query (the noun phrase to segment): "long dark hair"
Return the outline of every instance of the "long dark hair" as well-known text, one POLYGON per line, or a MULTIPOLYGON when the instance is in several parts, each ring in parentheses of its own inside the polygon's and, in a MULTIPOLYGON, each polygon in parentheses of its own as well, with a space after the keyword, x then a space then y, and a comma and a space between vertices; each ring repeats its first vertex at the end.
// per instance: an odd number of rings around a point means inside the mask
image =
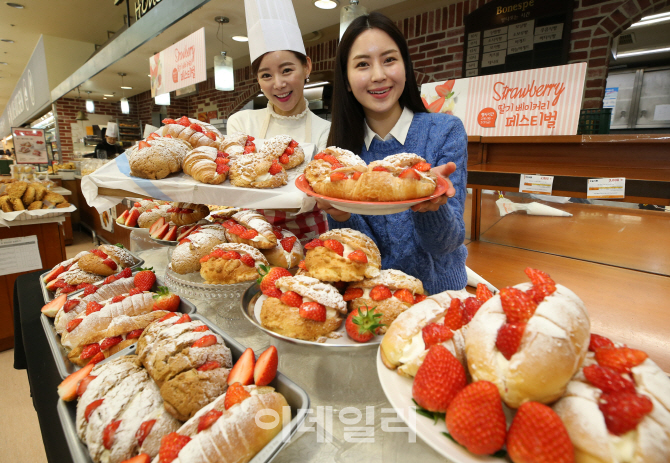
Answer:
POLYGON ((407 43, 402 33, 389 18, 379 12, 373 12, 368 15, 358 17, 349 25, 342 38, 337 50, 334 75, 332 122, 328 139, 327 146, 336 146, 360 154, 364 141, 365 130, 364 125, 365 117, 363 107, 348 89, 347 61, 354 42, 359 35, 367 30, 376 28, 388 34, 399 48, 405 66, 406 80, 404 89, 399 99, 401 107, 406 107, 414 112, 428 112, 423 104, 415 77, 407 43))

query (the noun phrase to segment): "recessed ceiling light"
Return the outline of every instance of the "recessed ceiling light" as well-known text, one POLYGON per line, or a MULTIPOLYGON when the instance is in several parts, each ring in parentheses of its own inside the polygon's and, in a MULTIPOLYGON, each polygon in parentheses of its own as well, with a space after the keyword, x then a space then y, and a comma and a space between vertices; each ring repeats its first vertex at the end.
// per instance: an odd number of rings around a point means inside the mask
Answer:
POLYGON ((106 94, 103 96, 108 97, 112 97, 115 95, 106 94))
POLYGON ((0 41, 7 43, 14 43, 14 41, 10 39, 0 39, 0 41))
POLYGON ((132 89, 132 87, 126 86, 121 86, 122 89, 132 89))
POLYGON ((104 97, 102 98, 105 100, 108 98, 104 97))
POLYGON ((21 9, 25 8, 24 5, 16 3, 7 2, 6 5, 11 7, 14 8, 21 9))
POLYGON ((246 36, 234 36, 231 38, 235 41, 242 42, 248 42, 248 37, 246 36))
POLYGON ((324 9, 333 9, 337 7, 339 2, 337 1, 339 0, 314 0, 314 4, 317 8, 324 9))

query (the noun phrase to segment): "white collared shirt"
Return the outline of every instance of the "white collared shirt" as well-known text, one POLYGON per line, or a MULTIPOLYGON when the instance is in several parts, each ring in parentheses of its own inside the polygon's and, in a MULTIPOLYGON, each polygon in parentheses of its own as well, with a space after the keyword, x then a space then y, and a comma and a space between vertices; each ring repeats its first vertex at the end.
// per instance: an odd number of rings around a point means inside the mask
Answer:
POLYGON ((368 126, 367 121, 365 121, 365 135, 364 142, 367 150, 375 137, 381 141, 388 141, 393 137, 399 142, 404 145, 414 114, 413 111, 405 107, 402 112, 400 117, 389 133, 383 138, 381 137, 368 126))

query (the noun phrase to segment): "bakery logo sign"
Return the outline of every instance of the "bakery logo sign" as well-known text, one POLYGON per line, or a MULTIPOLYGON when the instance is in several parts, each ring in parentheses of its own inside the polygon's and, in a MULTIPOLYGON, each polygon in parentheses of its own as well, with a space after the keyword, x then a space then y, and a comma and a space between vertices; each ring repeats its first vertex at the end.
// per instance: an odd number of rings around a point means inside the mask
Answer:
MULTIPOLYGON (((448 113, 458 116, 462 120, 469 135, 494 136, 567 135, 576 135, 586 73, 586 63, 576 63, 571 65, 543 68, 517 72, 455 80, 452 85, 454 102, 448 113)), ((423 84, 421 92, 429 112, 446 112, 434 110, 434 94, 443 83, 423 84)))
POLYGON ((204 81, 206 77, 206 67, 205 48, 204 27, 168 48, 154 55, 149 59, 152 97, 180 89, 204 81))
POLYGON ((159 3, 162 1, 160 0, 135 0, 134 10, 135 12, 135 21, 139 21, 144 15, 159 3))

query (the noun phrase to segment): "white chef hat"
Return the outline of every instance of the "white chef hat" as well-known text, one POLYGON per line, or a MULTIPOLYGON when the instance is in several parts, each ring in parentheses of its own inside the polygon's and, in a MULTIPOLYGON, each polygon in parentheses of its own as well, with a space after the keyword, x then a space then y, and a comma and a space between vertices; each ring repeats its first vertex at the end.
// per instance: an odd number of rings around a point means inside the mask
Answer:
POLYGON ((291 0, 245 0, 245 8, 247 31, 251 62, 266 53, 274 51, 287 50, 298 52, 305 56, 306 52, 291 0))
POLYGON ((105 136, 110 137, 118 138, 118 127, 116 123, 114 122, 108 122, 105 136))

